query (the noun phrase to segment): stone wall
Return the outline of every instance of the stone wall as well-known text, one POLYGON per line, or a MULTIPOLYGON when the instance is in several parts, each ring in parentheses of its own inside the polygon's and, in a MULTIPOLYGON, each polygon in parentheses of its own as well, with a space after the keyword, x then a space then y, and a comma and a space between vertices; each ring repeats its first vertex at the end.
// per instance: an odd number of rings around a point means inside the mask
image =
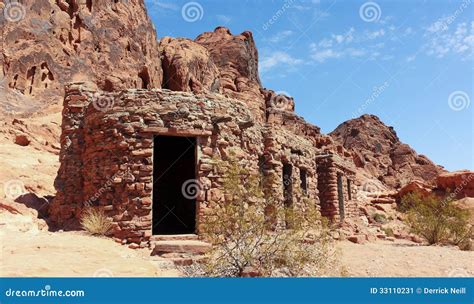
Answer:
MULTIPOLYGON (((347 174, 342 164, 336 166, 332 158, 327 162, 321 162, 316 170, 317 155, 321 150, 315 147, 320 135, 318 127, 304 128, 305 121, 290 112, 281 112, 279 117, 294 117, 290 120, 262 123, 243 102, 212 93, 197 95, 190 93, 165 90, 143 90, 137 89, 112 92, 98 91, 84 83, 75 83, 67 86, 64 102, 60 160, 61 164, 55 184, 57 195, 50 209, 51 221, 64 229, 78 227, 82 211, 88 206, 100 206, 113 221, 113 236, 124 243, 133 243, 143 247, 147 245, 152 235, 153 153, 153 140, 155 135, 196 137, 197 141, 197 168, 196 177, 202 189, 196 199, 197 234, 202 217, 206 215, 206 209, 225 202, 223 184, 223 174, 216 165, 216 160, 227 160, 232 149, 240 166, 248 168, 251 173, 275 177, 267 190, 283 207, 290 198, 293 208, 304 208, 303 202, 310 201, 318 205, 321 197, 322 214, 331 218, 337 217, 337 211, 327 207, 334 205, 332 194, 325 187, 332 189, 334 173, 341 172, 347 174), (291 179, 283 178, 285 165, 290 171, 291 179)), ((352 214, 350 206, 351 200, 347 199, 346 215, 352 214)))
POLYGON ((318 187, 321 204, 321 214, 326 217, 334 221, 339 221, 344 219, 358 216, 359 211, 358 210, 356 198, 357 192, 357 187, 354 182, 355 180, 355 172, 350 169, 350 165, 344 163, 345 161, 336 155, 330 154, 320 155, 316 156, 317 162, 318 187), (342 216, 339 202, 341 193, 344 205, 343 218, 342 216), (340 175, 342 188, 338 190, 338 179, 340 175))

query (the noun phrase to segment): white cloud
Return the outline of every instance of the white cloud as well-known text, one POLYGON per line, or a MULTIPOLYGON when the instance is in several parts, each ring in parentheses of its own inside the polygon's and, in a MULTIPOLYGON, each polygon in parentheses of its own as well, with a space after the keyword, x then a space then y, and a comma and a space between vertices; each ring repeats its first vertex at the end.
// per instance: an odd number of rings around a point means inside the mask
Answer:
POLYGON ((338 44, 345 43, 349 43, 353 41, 354 39, 353 35, 355 31, 355 30, 352 26, 350 29, 343 34, 336 35, 332 34, 332 39, 336 41, 338 44))
POLYGON ((320 41, 318 45, 321 47, 325 48, 329 48, 332 47, 333 43, 332 39, 330 39, 324 38, 324 39, 320 41))
MULTIPOLYGON (((386 33, 385 29, 380 29, 373 31, 358 32, 352 27, 343 33, 339 34, 331 34, 330 38, 323 38, 318 42, 310 44, 310 57, 315 61, 319 63, 323 63, 330 59, 349 58, 365 58, 373 60, 382 57, 380 50, 384 48, 385 44, 379 40, 384 37, 386 33)), ((388 60, 394 57, 384 56, 384 60, 388 60)))
POLYGON ((259 67, 262 72, 265 72, 273 68, 278 67, 283 65, 293 67, 299 65, 303 63, 303 60, 292 57, 291 55, 285 52, 281 51, 276 51, 267 56, 264 56, 260 63, 259 67))
POLYGON ((339 58, 342 57, 343 54, 339 52, 337 52, 332 49, 324 49, 322 50, 313 50, 312 55, 311 53, 311 58, 316 61, 320 63, 322 63, 329 59, 339 58))
POLYGON ((278 33, 268 39, 268 41, 272 42, 273 43, 278 43, 293 35, 294 33, 294 32, 290 30, 287 30, 279 32, 278 33))
POLYGON ((416 53, 415 55, 411 55, 406 58, 406 62, 411 62, 415 60, 416 58, 416 53))
POLYGON ((219 22, 221 22, 225 24, 228 24, 232 19, 232 18, 226 15, 224 15, 218 14, 220 15, 216 15, 216 19, 217 18, 219 22))
POLYGON ((428 40, 424 47, 427 55, 433 56, 438 58, 442 58, 450 54, 461 56, 464 59, 468 59, 474 57, 474 20, 470 23, 464 22, 452 26, 439 20, 429 26, 426 30, 425 36, 428 40))
POLYGON ((367 39, 371 40, 376 39, 385 35, 385 30, 383 29, 378 30, 369 32, 366 33, 366 35, 367 39))
POLYGON ((147 4, 153 5, 165 10, 170 10, 177 11, 181 8, 180 7, 173 3, 169 2, 165 2, 157 0, 146 0, 147 4))

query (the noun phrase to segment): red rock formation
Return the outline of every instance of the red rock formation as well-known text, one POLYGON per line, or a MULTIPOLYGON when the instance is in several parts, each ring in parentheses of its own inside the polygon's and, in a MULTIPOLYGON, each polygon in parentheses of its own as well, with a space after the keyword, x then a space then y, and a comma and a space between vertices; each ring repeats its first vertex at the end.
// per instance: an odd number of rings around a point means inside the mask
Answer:
POLYGON ((262 88, 258 72, 258 52, 251 32, 247 31, 235 36, 231 34, 229 29, 222 27, 218 27, 212 32, 206 32, 197 37, 195 41, 209 50, 212 59, 219 69, 221 79, 220 84, 223 92, 230 97, 246 101, 253 110, 260 111, 263 117, 265 106, 265 101, 260 89, 262 88))
POLYGON ((181 91, 199 93, 204 91, 213 92, 220 92, 219 70, 211 58, 208 50, 201 45, 189 39, 179 38, 174 39, 169 37, 166 37, 161 40, 160 45, 162 56, 162 63, 164 78, 163 87, 175 91, 181 91))
POLYGON ((417 180, 413 180, 404 186, 398 191, 397 196, 398 199, 402 199, 406 194, 411 193, 416 193, 420 195, 421 197, 425 197, 431 194, 432 194, 432 190, 430 186, 421 181, 417 180))
POLYGON ((453 194, 457 198, 474 197, 474 171, 463 170, 465 171, 459 171, 447 173, 440 174, 437 178, 437 188, 453 194))
POLYGON ((440 166, 436 165, 425 156, 419 155, 408 145, 401 143, 393 127, 386 126, 378 117, 371 115, 364 115, 359 118, 350 120, 341 124, 330 134, 335 141, 343 145, 345 148, 353 150, 355 163, 358 167, 363 168, 375 177, 379 179, 392 188, 398 188, 406 184, 415 179, 418 179, 433 185, 438 174, 445 171, 440 166))
POLYGON ((3 47, 1 51, 0 62, 3 68, 0 73, 0 78, 5 77, 6 87, 19 96, 18 100, 39 99, 47 103, 56 100, 60 100, 64 91, 63 86, 66 82, 81 80, 95 81, 99 87, 107 91, 125 88, 161 88, 162 77, 161 64, 155 30, 147 14, 143 0, 114 1, 102 0, 93 1, 61 0, 51 1, 45 0, 21 1, 26 13, 21 21, 15 22, 0 18, 3 37, 3 47))

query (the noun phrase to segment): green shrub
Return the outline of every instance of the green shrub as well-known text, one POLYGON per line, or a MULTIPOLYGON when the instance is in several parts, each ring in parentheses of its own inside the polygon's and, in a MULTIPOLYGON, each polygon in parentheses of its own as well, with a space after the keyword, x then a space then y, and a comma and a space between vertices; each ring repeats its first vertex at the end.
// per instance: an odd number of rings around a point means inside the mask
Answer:
POLYGON ((92 235, 105 235, 111 230, 112 226, 112 222, 108 219, 103 210, 95 208, 89 207, 82 213, 81 220, 81 225, 86 231, 92 235))
POLYGON ((384 232, 385 233, 387 237, 394 237, 394 233, 392 228, 382 228, 382 232, 383 230, 384 232))
POLYGON ((434 195, 422 197, 414 192, 403 197, 402 201, 401 210, 405 210, 406 214, 405 219, 406 223, 412 228, 413 232, 423 237, 429 244, 448 243, 460 245, 468 241, 471 235, 472 228, 469 224, 469 211, 460 208, 454 205, 453 201, 450 197, 440 198, 434 195))
POLYGON ((373 219, 375 222, 383 224, 387 222, 387 219, 385 215, 384 214, 376 213, 373 215, 373 219))
POLYGON ((220 162, 219 167, 225 172, 224 185, 226 201, 210 206, 200 226, 201 231, 205 238, 213 244, 213 248, 203 262, 181 270, 188 276, 237 277, 245 276, 248 269, 252 269, 254 275, 267 277, 276 276, 319 276, 333 273, 337 261, 332 241, 316 206, 316 202, 301 204, 305 207, 280 210, 276 206, 276 201, 270 195, 264 194, 265 185, 273 179, 269 178, 259 184, 259 176, 254 175, 232 157, 228 162, 220 162), (284 221, 289 229, 280 228, 284 221))

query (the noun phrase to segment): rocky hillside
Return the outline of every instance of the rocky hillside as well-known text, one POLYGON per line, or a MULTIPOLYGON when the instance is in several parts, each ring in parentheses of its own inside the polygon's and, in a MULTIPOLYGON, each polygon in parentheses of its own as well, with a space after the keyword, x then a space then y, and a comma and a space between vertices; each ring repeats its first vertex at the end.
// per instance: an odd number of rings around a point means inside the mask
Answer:
POLYGON ((24 11, 19 11, 20 16, 17 21, 0 18, 2 30, 2 46, 0 60, 1 68, 0 75, 2 93, 0 97, 0 109, 14 114, 21 113, 35 112, 45 104, 60 101, 63 95, 63 85, 68 82, 87 79, 96 82, 101 89, 108 91, 123 88, 161 88, 162 74, 159 50, 154 28, 147 14, 143 0, 112 1, 106 0, 89 1, 69 0, 34 0, 36 1, 21 1, 24 11))
POLYGON ((444 171, 442 167, 436 165, 424 155, 419 155, 408 145, 401 142, 396 133, 393 127, 388 127, 377 117, 373 115, 363 115, 361 117, 347 121, 338 126, 330 135, 334 140, 353 152, 354 161, 357 167, 365 169, 369 173, 389 186, 393 188, 399 188, 414 179, 418 179, 430 184, 434 184, 438 175, 444 171))

